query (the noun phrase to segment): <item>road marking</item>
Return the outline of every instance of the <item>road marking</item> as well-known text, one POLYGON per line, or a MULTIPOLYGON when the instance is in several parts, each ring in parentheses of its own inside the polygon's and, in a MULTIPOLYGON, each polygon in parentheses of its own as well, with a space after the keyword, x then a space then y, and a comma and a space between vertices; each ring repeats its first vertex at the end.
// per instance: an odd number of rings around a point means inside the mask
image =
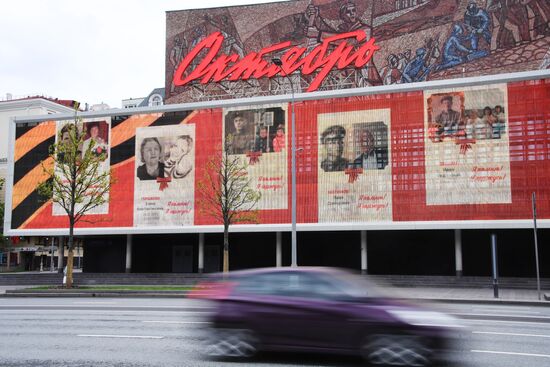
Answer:
MULTIPOLYGON (((20 307, 25 308, 35 308, 39 307, 42 308, 75 307, 71 304, 35 304, 31 305, 27 304, 0 304, 0 308, 20 307)), ((166 309, 184 308, 186 307, 172 306, 165 306, 161 305, 147 306, 123 305, 117 306, 111 306, 109 307, 116 308, 143 309, 153 308, 166 309)), ((209 312, 207 311, 197 311, 200 310, 208 310, 213 308, 211 307, 198 307, 196 312, 209 312)), ((84 308, 89 306, 83 305, 75 308, 84 308)))
POLYGON ((481 353, 496 354, 513 355, 522 356, 541 357, 546 358, 550 358, 550 355, 540 354, 523 353, 513 352, 494 351, 478 350, 471 350, 471 352, 476 353, 481 353))
POLYGON ((543 325, 547 326, 548 324, 547 322, 543 322, 515 321, 494 320, 476 319, 466 319, 461 321, 468 323, 473 322, 489 324, 498 323, 518 324, 522 324, 539 325, 539 326, 543 325))
POLYGON ((144 323, 152 323, 171 324, 207 324, 210 322, 204 321, 162 321, 150 320, 141 321, 144 323))
POLYGON ((122 335, 118 335, 98 334, 79 334, 78 337, 86 337, 107 338, 126 338, 147 339, 162 339, 165 337, 163 336, 140 336, 122 335))
POLYGON ((519 315, 499 314, 487 314, 467 313, 452 313, 452 315, 457 316, 469 316, 490 317, 502 317, 523 318, 529 318, 546 319, 550 319, 550 316, 537 316, 539 315, 533 316, 519 315))
POLYGON ((494 311, 498 312, 502 312, 504 311, 510 313, 515 313, 534 314, 541 314, 541 312, 524 310, 512 310, 492 309, 486 308, 482 309, 478 308, 473 308, 472 310, 476 311, 474 310, 485 312, 494 311))
POLYGON ((474 331, 471 333, 476 334, 486 334, 497 335, 516 336, 536 337, 549 338, 550 338, 550 335, 532 334, 512 333, 492 332, 474 331))
POLYGON ((73 304, 93 305, 100 305, 105 304, 112 305, 110 304, 115 304, 118 302, 73 302, 73 304))
MULTIPOLYGON (((84 313, 105 314, 131 314, 131 315, 148 313, 152 314, 159 313, 165 315, 168 313, 172 315, 179 314, 184 315, 209 314, 212 312, 206 311, 174 311, 170 310, 166 311, 162 310, 91 310, 69 309, 58 310, 56 309, 45 309, 39 310, 41 314, 42 313, 64 313, 68 311, 77 314, 84 313)), ((32 313, 36 313, 38 310, 31 309, 13 309, 11 310, 7 309, 1 310, 0 308, 0 313, 5 314, 15 314, 25 312, 32 313)))

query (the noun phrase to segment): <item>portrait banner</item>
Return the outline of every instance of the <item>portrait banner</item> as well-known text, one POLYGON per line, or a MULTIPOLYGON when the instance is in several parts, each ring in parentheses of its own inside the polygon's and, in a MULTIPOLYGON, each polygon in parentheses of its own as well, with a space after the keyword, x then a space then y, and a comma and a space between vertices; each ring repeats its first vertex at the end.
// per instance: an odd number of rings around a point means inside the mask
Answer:
POLYGON ((195 167, 195 125, 173 125, 171 126, 145 127, 136 129, 136 134, 134 202, 134 227, 192 225, 194 220, 194 189, 195 167))
POLYGON ((392 192, 390 114, 390 109, 380 109, 320 114, 317 119, 320 142, 318 150, 319 163, 318 170, 318 194, 319 222, 392 221, 392 192))
POLYGON ((261 108, 252 108, 230 109, 224 110, 223 134, 224 144, 230 155, 237 156, 247 167, 247 172, 251 180, 251 187, 259 192, 261 196, 256 208, 260 210, 281 209, 287 209, 288 193, 287 175, 288 170, 287 157, 288 146, 286 117, 287 113, 287 104, 283 105, 266 105, 261 108))
MULTIPOLYGON (((79 148, 79 154, 84 155, 89 148, 94 156, 103 157, 99 167, 98 175, 108 172, 110 168, 110 133, 111 117, 103 117, 101 118, 86 119, 76 125, 79 136, 84 135, 82 144, 79 148)), ((61 140, 69 140, 69 130, 75 126, 74 122, 64 121, 56 121, 56 144, 61 140)), ((105 198, 106 202, 86 212, 87 215, 102 214, 108 214, 109 210, 109 193, 105 193, 105 198)), ((54 203, 52 207, 52 216, 58 216, 67 215, 65 209, 57 203, 54 203)), ((82 209, 82 205, 77 203, 75 206, 75 213, 82 209)), ((55 171, 57 175, 62 175, 59 168, 56 164, 55 171)), ((58 156, 58 161, 63 159, 58 156)))
POLYGON ((424 91, 425 121, 425 137, 426 151, 425 155, 426 175, 426 201, 428 205, 511 203, 510 157, 508 131, 508 101, 506 84, 456 89, 424 91))

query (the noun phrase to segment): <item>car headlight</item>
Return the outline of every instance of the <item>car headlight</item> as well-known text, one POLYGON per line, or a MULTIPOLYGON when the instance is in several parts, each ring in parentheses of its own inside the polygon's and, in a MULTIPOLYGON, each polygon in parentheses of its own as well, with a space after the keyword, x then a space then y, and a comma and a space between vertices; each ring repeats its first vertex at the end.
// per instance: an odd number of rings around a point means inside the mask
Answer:
POLYGON ((413 310, 401 309, 391 309, 386 311, 398 319, 408 324, 416 326, 444 327, 451 328, 457 328, 462 326, 457 319, 449 315, 443 313, 432 311, 413 310))

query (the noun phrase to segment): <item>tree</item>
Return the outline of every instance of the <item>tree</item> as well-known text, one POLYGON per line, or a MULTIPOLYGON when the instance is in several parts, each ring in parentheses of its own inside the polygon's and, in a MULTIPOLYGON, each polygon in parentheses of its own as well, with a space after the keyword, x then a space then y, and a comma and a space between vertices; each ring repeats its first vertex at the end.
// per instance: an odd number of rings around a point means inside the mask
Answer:
MULTIPOLYGON (((229 238, 228 234, 230 225, 240 223, 258 223, 258 211, 254 209, 260 198, 260 193, 251 187, 251 180, 247 171, 247 163, 241 157, 229 154, 229 141, 227 144, 208 160, 205 169, 205 177, 196 184, 201 197, 199 204, 200 210, 224 225, 223 253, 223 272, 227 273, 229 269, 229 238)), ((227 139, 232 139, 229 135, 227 139)))
MULTIPOLYGON (((0 197, 0 248, 4 248, 7 244, 7 240, 5 236, 4 238, 3 232, 4 228, 4 216, 5 204, 2 197, 1 199, 0 197)), ((5 182, 5 178, 0 178, 0 191, 2 191, 5 182)))
POLYGON ((67 288, 71 288, 73 283, 74 227, 78 222, 83 221, 91 222, 90 217, 84 217, 90 211, 107 203, 109 199, 109 192, 112 181, 112 175, 109 167, 105 167, 105 161, 107 157, 107 150, 92 138, 84 140, 87 136, 83 131, 83 124, 82 119, 78 114, 78 104, 75 108, 74 120, 67 123, 58 134, 57 141, 50 147, 48 160, 42 162, 42 168, 50 178, 39 185, 38 190, 41 195, 60 207, 66 213, 69 223, 68 253, 66 281, 67 288))

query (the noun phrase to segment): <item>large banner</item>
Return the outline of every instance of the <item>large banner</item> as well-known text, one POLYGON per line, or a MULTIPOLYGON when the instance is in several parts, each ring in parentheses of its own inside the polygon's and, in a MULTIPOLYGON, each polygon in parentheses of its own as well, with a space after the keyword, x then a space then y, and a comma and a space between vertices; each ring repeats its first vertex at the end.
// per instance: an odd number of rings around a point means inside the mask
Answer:
POLYGON ((511 203, 510 157, 507 110, 508 102, 506 85, 490 85, 492 86, 430 91, 425 91, 426 163, 426 205, 511 203))
POLYGON ((318 132, 320 140, 318 155, 319 159, 318 178, 319 222, 330 222, 387 221, 392 219, 392 188, 390 132, 390 111, 385 109, 322 114, 318 114, 318 132))
POLYGON ((195 125, 178 125, 176 126, 150 127, 138 128, 136 134, 134 202, 134 226, 180 226, 193 224, 194 212, 195 140, 195 125))
POLYGON ((287 112, 287 105, 265 105, 260 108, 241 108, 224 110, 223 136, 225 146, 230 155, 237 157, 246 168, 251 181, 251 186, 262 195, 256 209, 286 209, 288 193, 287 174, 288 170, 287 159, 288 155, 287 128, 286 120, 287 112))
MULTIPOLYGON (((74 128, 78 129, 78 136, 84 135, 82 146, 78 150, 84 155, 92 144, 92 154, 98 156, 102 155, 106 158, 100 163, 98 175, 107 172, 110 168, 110 117, 102 117, 104 118, 87 119, 80 123, 75 125, 73 121, 56 121, 56 130, 55 143, 63 142, 69 139, 70 129, 74 128)), ((88 215, 99 214, 107 214, 109 210, 109 196, 108 192, 105 196, 106 203, 91 209, 87 213, 88 215)), ((52 206, 52 215, 57 216, 66 216, 68 212, 60 205, 56 203, 52 206)), ((57 165, 54 170, 61 178, 63 175, 57 165)), ((75 206, 75 213, 83 208, 78 202, 75 206)))
MULTIPOLYGON (((318 225, 319 229, 383 228, 424 223, 433 226, 451 221, 488 221, 492 222, 531 219, 531 193, 536 192, 539 219, 550 219, 550 143, 549 117, 550 109, 550 79, 514 83, 414 91, 302 101, 295 105, 296 139, 297 224, 318 225)), ((203 194, 197 187, 207 176, 208 162, 224 148, 245 166, 253 188, 262 194, 257 206, 260 224, 285 225, 291 222, 290 187, 290 129, 288 104, 245 105, 237 107, 148 113, 117 115, 106 118, 85 119, 80 129, 86 138, 85 143, 107 152, 103 169, 111 169, 114 179, 109 192, 109 203, 94 211, 92 220, 79 222, 79 227, 95 228, 89 233, 110 227, 113 232, 200 231, 196 227, 222 224, 197 206, 203 194)), ((63 136, 66 121, 44 121, 37 123, 17 122, 15 130, 13 181, 7 183, 7 195, 11 195, 11 210, 5 210, 13 232, 46 228, 66 228, 66 217, 61 210, 39 194, 37 186, 48 178, 41 166, 48 159, 49 147, 63 136)))

